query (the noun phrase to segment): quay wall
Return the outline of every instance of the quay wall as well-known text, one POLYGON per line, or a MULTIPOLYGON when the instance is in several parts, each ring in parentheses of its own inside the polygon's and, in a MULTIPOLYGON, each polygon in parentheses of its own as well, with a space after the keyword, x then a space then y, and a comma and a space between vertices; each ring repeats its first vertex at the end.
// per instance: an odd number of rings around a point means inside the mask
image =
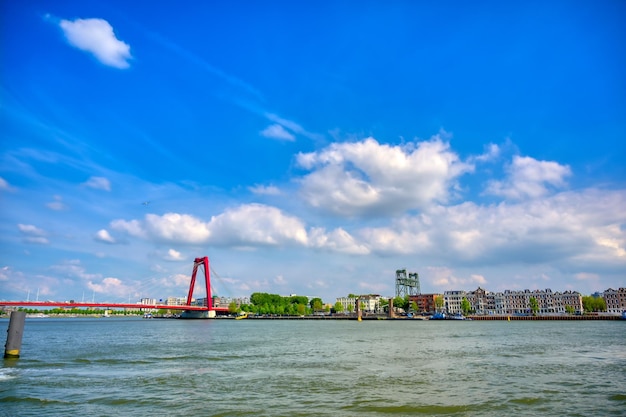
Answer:
POLYGON ((481 315, 467 316, 473 320, 502 320, 506 321, 521 320, 530 320, 534 321, 541 320, 571 320, 575 321, 584 320, 621 320, 621 316, 613 315, 558 315, 552 316, 548 315, 526 316, 489 315, 485 316, 481 315))

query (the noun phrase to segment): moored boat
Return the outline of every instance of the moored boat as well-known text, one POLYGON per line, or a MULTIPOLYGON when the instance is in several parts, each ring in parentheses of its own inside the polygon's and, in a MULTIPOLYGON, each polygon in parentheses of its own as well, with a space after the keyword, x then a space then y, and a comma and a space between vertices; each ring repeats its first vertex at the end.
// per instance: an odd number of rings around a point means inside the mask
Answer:
POLYGON ((431 319, 429 320, 445 320, 446 318, 446 314, 441 312, 437 312, 429 318, 431 319))

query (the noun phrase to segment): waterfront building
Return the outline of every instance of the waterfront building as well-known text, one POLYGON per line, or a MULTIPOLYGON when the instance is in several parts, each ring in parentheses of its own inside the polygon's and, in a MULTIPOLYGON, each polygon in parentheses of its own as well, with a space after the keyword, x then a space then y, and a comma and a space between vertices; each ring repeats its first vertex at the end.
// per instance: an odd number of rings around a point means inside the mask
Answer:
POLYGON ((582 314, 583 312, 582 296, 579 292, 575 291, 567 291, 560 294, 562 307, 563 307, 563 312, 567 312, 567 307, 571 307, 573 311, 577 314, 582 314))
POLYGON ((504 298, 505 314, 526 314, 530 313, 530 302, 531 292, 528 290, 518 291, 504 290, 504 298))
POLYGON ((510 315, 531 314, 530 298, 536 298, 538 306, 537 313, 542 315, 559 314, 565 314, 570 307, 573 312, 580 314, 583 310, 581 294, 574 291, 554 292, 550 289, 532 291, 528 290, 518 291, 506 290, 502 292, 492 293, 479 287, 477 290, 465 293, 461 291, 449 291, 443 296, 446 300, 449 314, 453 314, 461 311, 460 304, 464 296, 468 301, 474 314, 481 315, 510 315))
POLYGON ((416 295, 409 295, 409 303, 415 303, 417 306, 417 311, 423 313, 434 313, 436 310, 436 305, 435 301, 437 297, 443 297, 443 294, 420 294, 416 295))
POLYGON ((477 290, 468 292, 466 295, 468 301, 474 314, 481 315, 485 315, 494 310, 495 304, 495 300, 491 293, 479 287, 478 286, 477 290))
MULTIPOLYGON (((207 297, 203 297, 201 298, 193 299, 191 304, 195 306, 201 306, 205 307, 208 305, 207 302, 207 297)), ((213 304, 214 307, 217 307, 215 306, 217 305, 213 304)), ((215 297, 213 297, 213 300, 215 300, 215 297)))
POLYGON ((494 307, 493 314, 498 315, 502 315, 506 314, 506 299, 503 293, 501 292, 497 292, 492 295, 493 299, 493 303, 494 307))
MULTIPOLYGON (((166 301, 166 305, 171 306, 181 306, 186 305, 187 299, 187 297, 175 297, 169 296, 166 301)), ((192 302, 194 301, 192 298, 192 302)))
POLYGON ((157 304, 157 300, 153 298, 141 298, 140 300, 140 304, 145 305, 155 305, 157 304))
POLYGON ((376 312, 380 311, 380 295, 374 294, 370 294, 366 295, 362 295, 349 297, 340 297, 335 300, 342 305, 344 312, 356 312, 356 305, 357 297, 361 305, 361 310, 364 312, 376 312))
POLYGON ((608 314, 609 313, 616 313, 620 314, 624 311, 626 311, 626 288, 620 288, 617 290, 610 288, 604 291, 602 295, 605 301, 608 314))
POLYGON ((461 303, 464 298, 467 298, 467 293, 462 290, 457 290, 453 291, 444 291, 444 310, 449 314, 453 314, 462 313, 461 303))
MULTIPOLYGON (((236 298, 230 297, 214 296, 212 300, 213 300, 213 307, 229 307, 231 303, 235 303, 238 309, 242 304, 250 304, 250 299, 247 297, 240 297, 236 298)), ((207 304, 202 304, 205 305, 207 304)))

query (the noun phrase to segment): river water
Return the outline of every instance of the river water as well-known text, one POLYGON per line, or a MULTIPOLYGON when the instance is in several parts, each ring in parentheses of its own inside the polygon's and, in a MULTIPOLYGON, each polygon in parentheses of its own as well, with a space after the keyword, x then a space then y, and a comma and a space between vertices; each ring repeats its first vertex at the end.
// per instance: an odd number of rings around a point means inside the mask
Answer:
MULTIPOLYGON (((626 416, 626 321, 382 321, 252 320, 169 320, 130 318, 27 318, 19 360, 4 360, 0 373, 0 416, 13 416, 334 416, 626 416)), ((1 320, 0 324, 7 328, 9 320, 1 320)))

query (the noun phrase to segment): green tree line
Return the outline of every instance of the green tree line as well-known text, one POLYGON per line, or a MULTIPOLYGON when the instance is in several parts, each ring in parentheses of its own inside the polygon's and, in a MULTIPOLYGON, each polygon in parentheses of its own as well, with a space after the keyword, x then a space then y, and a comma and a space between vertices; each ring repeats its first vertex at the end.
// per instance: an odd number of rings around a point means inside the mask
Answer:
POLYGON ((313 298, 310 302, 306 296, 288 296, 286 297, 275 294, 261 293, 256 292, 250 296, 250 304, 242 304, 239 309, 244 312, 265 315, 286 315, 291 316, 311 314, 315 308, 322 308, 322 301, 318 298, 313 298))

